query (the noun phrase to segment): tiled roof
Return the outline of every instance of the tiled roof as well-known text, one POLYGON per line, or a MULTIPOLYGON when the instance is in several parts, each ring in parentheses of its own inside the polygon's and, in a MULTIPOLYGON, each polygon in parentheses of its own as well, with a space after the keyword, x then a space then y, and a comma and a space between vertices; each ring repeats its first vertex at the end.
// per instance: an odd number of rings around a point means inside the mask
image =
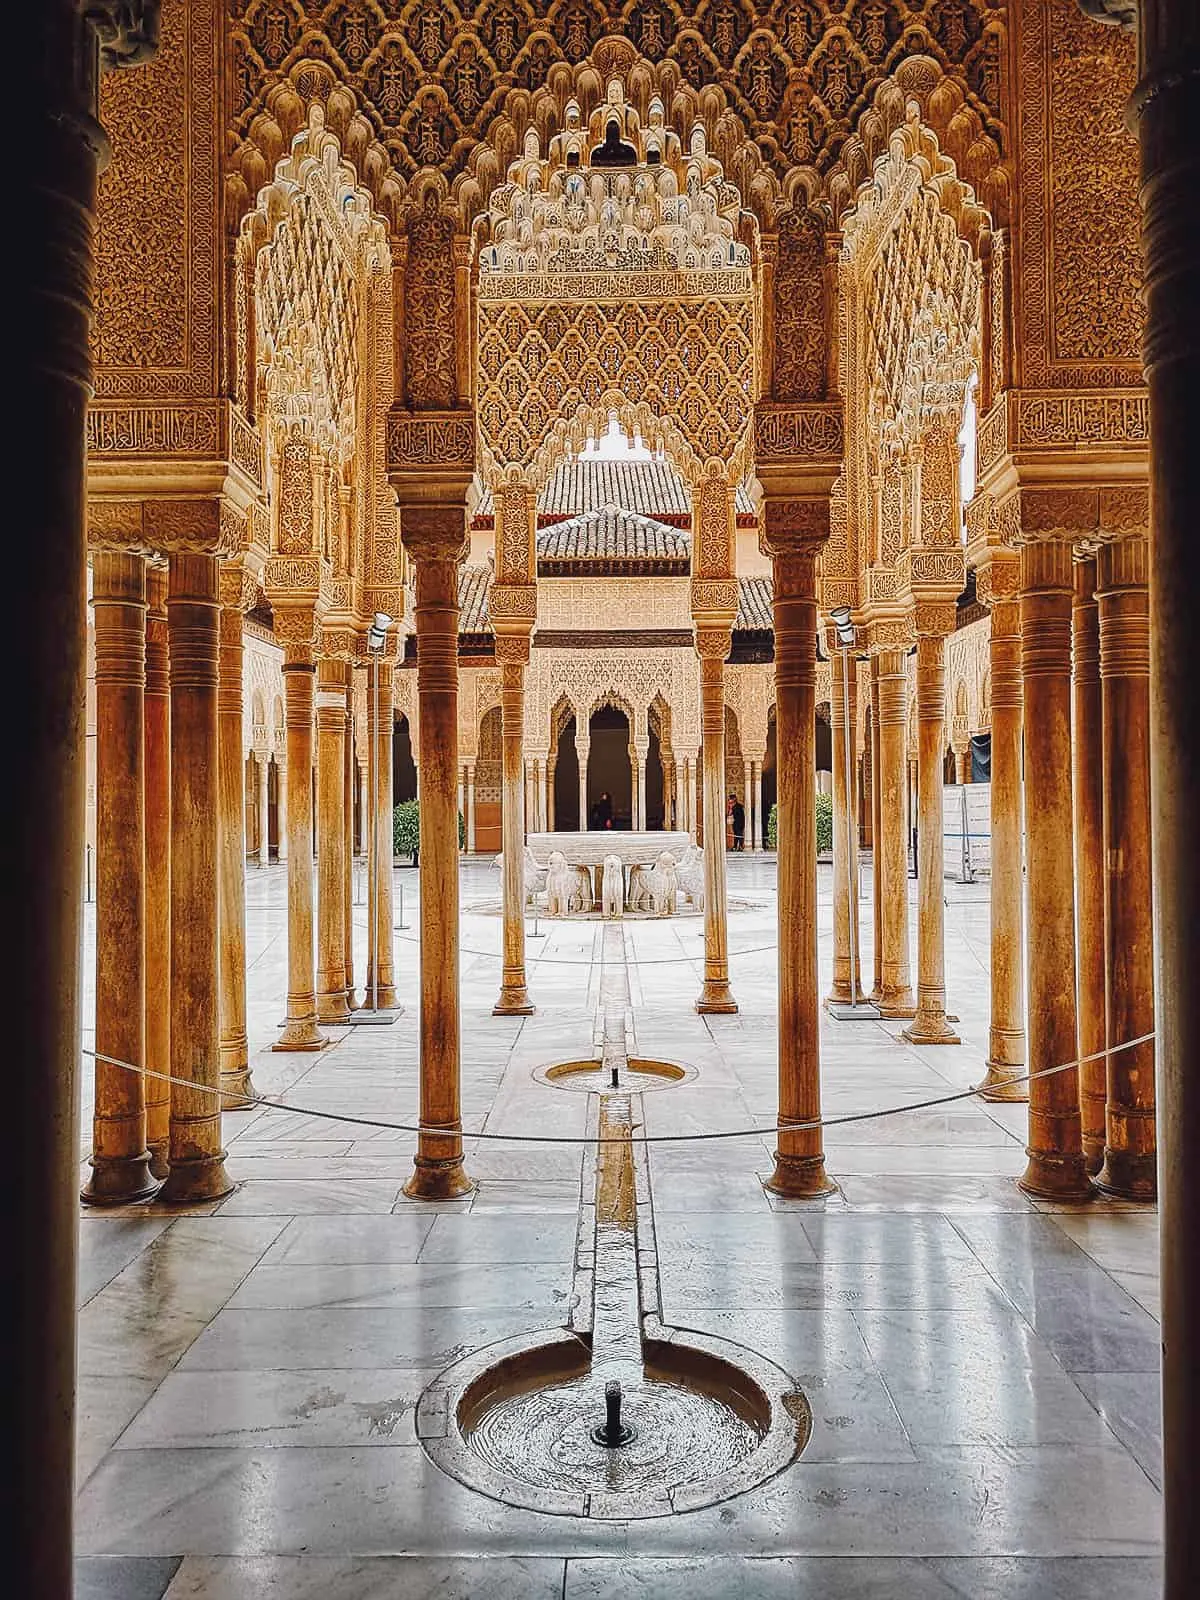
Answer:
POLYGON ((752 576, 739 579, 739 606, 734 629, 745 631, 773 631, 772 580, 769 576, 752 576))
POLYGON ((667 564, 685 572, 689 558, 690 540, 678 530, 647 516, 633 513, 612 503, 600 508, 548 526, 539 531, 537 541, 539 567, 593 561, 607 564, 642 563, 667 564))
POLYGON ((461 568, 459 582, 460 634, 486 634, 490 632, 488 621, 488 593, 492 576, 491 565, 467 565, 461 568))
MULTIPOLYGON (((561 464, 539 495, 538 514, 548 517, 573 517, 614 503, 642 516, 690 517, 691 505, 688 489, 678 472, 667 461, 580 460, 561 464)), ((739 485, 734 506, 739 515, 753 515, 753 504, 744 485, 739 485)), ((491 491, 484 490, 475 514, 484 517, 495 515, 491 491)))

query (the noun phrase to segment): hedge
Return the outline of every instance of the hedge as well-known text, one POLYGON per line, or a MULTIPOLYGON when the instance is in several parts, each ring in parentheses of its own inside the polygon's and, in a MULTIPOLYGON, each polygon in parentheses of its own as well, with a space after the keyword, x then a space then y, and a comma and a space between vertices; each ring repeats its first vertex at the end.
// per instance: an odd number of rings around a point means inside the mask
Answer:
MULTIPOLYGON (((395 855, 411 855, 416 862, 420 846, 420 822, 419 801, 411 800, 395 805, 393 812, 393 850, 395 855)), ((465 842, 465 822, 461 811, 458 816, 458 833, 460 850, 465 842)))
MULTIPOLYGON (((829 853, 833 847, 833 821, 832 800, 829 795, 820 792, 816 793, 816 829, 818 853, 829 853)), ((767 830, 767 847, 772 850, 777 849, 778 836, 777 827, 778 806, 773 804, 769 812, 767 830)))

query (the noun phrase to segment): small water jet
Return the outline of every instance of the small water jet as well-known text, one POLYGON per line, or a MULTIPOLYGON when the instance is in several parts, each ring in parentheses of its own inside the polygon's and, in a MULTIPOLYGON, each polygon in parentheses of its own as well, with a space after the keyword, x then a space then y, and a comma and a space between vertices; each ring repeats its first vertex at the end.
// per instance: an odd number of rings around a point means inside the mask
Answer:
POLYGON ((605 1400, 606 1412, 605 1421, 592 1429, 591 1439, 605 1448, 621 1448, 632 1442, 637 1436, 637 1429, 623 1422, 621 1411, 623 1397, 620 1381, 613 1378, 605 1384, 605 1400))

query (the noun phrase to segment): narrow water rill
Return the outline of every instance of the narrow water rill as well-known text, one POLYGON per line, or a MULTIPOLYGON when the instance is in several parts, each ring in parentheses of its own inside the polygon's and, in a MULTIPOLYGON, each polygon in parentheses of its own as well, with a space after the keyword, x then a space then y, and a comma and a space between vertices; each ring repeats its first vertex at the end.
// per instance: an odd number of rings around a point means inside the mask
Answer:
MULTIPOLYGON (((715 1503, 770 1478, 801 1453, 812 1429, 809 1405, 785 1371, 755 1353, 718 1338, 672 1328, 662 1322, 647 1146, 634 1140, 644 1123, 640 1094, 608 1087, 590 1098, 587 1133, 596 1140, 584 1162, 570 1319, 564 1328, 502 1341, 457 1362, 426 1388, 417 1410, 417 1432, 431 1458, 444 1470, 481 1493, 531 1510, 615 1520, 661 1516, 715 1503)), ((624 1081, 628 991, 621 934, 606 929, 600 1007, 605 1024, 600 1076, 624 1081)))

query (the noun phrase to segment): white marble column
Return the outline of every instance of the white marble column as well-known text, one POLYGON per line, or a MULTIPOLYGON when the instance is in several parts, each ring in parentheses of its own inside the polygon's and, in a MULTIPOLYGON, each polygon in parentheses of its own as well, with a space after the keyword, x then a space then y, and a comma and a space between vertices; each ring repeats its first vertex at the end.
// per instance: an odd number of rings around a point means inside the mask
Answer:
POLYGON ((754 825, 753 848, 756 853, 766 850, 766 820, 763 814, 762 761, 757 759, 753 764, 754 810, 754 825))
POLYGON ((587 831, 588 825, 587 790, 588 782, 588 765, 590 746, 590 741, 576 739, 579 774, 579 831, 587 831))
POLYGON ((263 749, 255 751, 255 759, 258 782, 259 838, 258 860, 260 869, 269 865, 269 754, 263 749))
POLYGON ((466 765, 466 814, 467 852, 473 854, 476 850, 475 787, 475 764, 469 761, 466 765))
POLYGON ((644 832, 647 828, 647 815, 646 794, 649 747, 648 742, 644 745, 638 743, 635 747, 636 775, 637 779, 636 791, 637 803, 637 827, 644 832))

